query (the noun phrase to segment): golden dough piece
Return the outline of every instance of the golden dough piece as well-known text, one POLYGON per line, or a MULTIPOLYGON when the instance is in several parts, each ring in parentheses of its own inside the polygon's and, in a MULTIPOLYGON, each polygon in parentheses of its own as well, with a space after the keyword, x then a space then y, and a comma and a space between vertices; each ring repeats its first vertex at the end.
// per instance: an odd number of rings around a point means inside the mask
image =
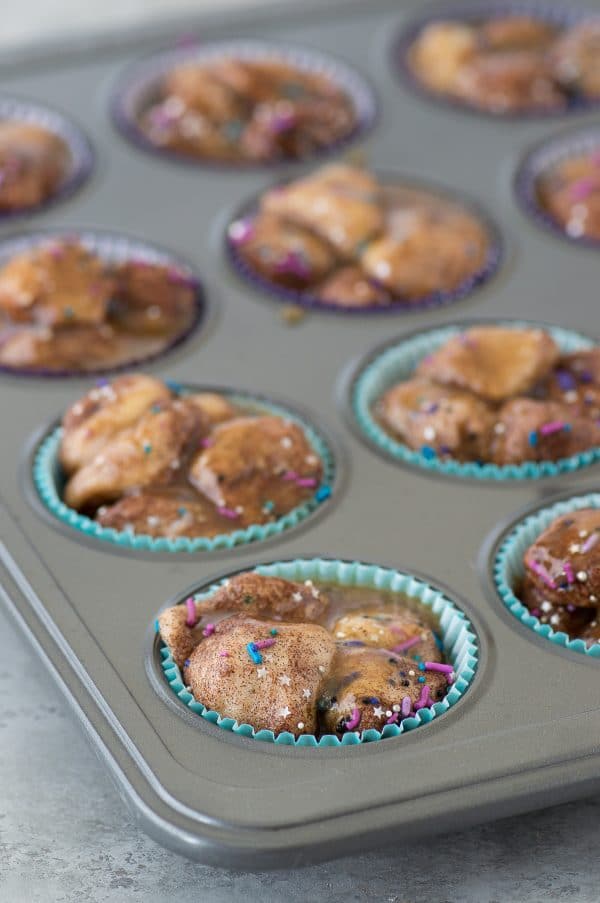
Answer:
POLYGON ((256 615, 298 621, 313 621, 319 618, 327 609, 329 602, 327 595, 310 581, 302 583, 274 577, 268 577, 252 572, 245 572, 234 576, 221 586, 208 598, 196 603, 196 610, 199 617, 209 612, 218 611, 230 612, 241 611, 250 616, 256 615))
POLYGON ((331 673, 318 703, 324 732, 342 734, 350 730, 383 729, 388 718, 396 713, 399 722, 403 714, 401 708, 404 699, 408 698, 410 706, 409 714, 413 713, 413 706, 424 698, 423 687, 428 687, 427 707, 442 699, 448 692, 448 678, 446 674, 428 670, 421 670, 414 660, 394 654, 382 649, 338 646, 331 673), (424 683, 419 682, 419 677, 424 677, 424 683))
POLYGON ((103 385, 95 387, 67 410, 62 421, 63 432, 59 456, 61 464, 67 473, 71 473, 93 459, 103 447, 124 429, 133 425, 153 405, 168 403, 171 399, 171 393, 159 379, 142 374, 127 374, 103 385))
POLYGON ((528 585, 553 605, 563 606, 572 605, 596 610, 600 603, 600 510, 591 508, 567 513, 554 520, 527 550, 524 556, 524 562, 528 585))
POLYGON ((121 330, 140 335, 163 335, 177 331, 193 320, 195 305, 195 293, 191 276, 177 268, 135 260, 124 263, 114 269, 115 288, 110 307, 110 316, 121 330))
POLYGON ((290 624, 271 621, 261 621, 238 615, 218 622, 214 632, 197 645, 184 666, 184 680, 190 687, 195 699, 224 716, 252 725, 256 730, 267 729, 277 734, 287 730, 295 735, 315 732, 317 728, 317 700, 335 653, 335 645, 327 629, 315 624, 290 624), (248 644, 264 641, 272 644, 260 651, 260 661, 255 662, 248 649, 248 644))
POLYGON ((238 252, 255 272, 276 283, 290 288, 303 288, 323 278, 329 273, 336 263, 336 256, 331 246, 304 227, 287 221, 270 213, 258 213, 249 226, 248 237, 238 245, 238 252))
POLYGON ((478 47, 477 31, 469 25, 440 20, 431 24, 424 28, 410 49, 409 60, 414 72, 424 84, 437 91, 452 92, 460 69, 474 54, 478 47))
POLYGON ((120 346, 120 340, 110 325, 105 323, 98 325, 90 325, 84 324, 54 328, 28 325, 7 329, 5 335, 0 335, 0 364, 14 368, 27 368, 52 371, 65 370, 83 372, 111 366, 120 346))
POLYGON ((379 238, 368 244, 361 260, 361 266, 367 275, 395 295, 406 301, 418 301, 431 293, 456 290, 469 278, 478 273, 484 265, 490 242, 486 229, 474 217, 450 204, 442 201, 428 210, 411 210, 397 211, 391 215, 387 231, 379 238))
POLYGON ((546 49, 558 35, 557 28, 544 20, 532 16, 515 14, 511 15, 493 17, 479 27, 478 35, 486 47, 494 50, 517 49, 546 49))
POLYGON ((562 38, 557 41, 551 53, 551 62, 555 76, 567 89, 577 91, 590 98, 600 97, 600 22, 595 18, 580 23, 567 30, 562 38))
POLYGON ((8 119, 0 122, 0 171, 2 175, 0 182, 0 210, 6 211, 17 210, 37 205, 52 196, 60 187, 68 171, 70 160, 70 152, 64 141, 57 135, 38 125, 8 119))
POLYGON ((235 523, 242 526, 262 522, 268 517, 264 506, 274 515, 287 512, 312 495, 319 484, 322 473, 322 465, 300 426, 279 416, 238 417, 218 426, 211 433, 209 446, 197 454, 191 465, 189 476, 191 484, 216 505, 237 512, 238 518, 235 523))
POLYGON ((149 489, 125 496, 110 506, 102 506, 96 513, 95 520, 102 525, 119 531, 130 530, 137 534, 174 539, 181 537, 211 537, 231 531, 231 523, 218 515, 211 503, 199 496, 190 489, 183 488, 180 492, 171 487, 165 491, 149 489))
POLYGON ((172 401, 142 415, 133 425, 122 430, 72 476, 66 485, 64 497, 68 505, 79 510, 94 509, 105 503, 113 501, 133 490, 151 485, 163 485, 174 482, 192 451, 196 448, 202 432, 201 416, 190 406, 178 401, 172 401))
POLYGON ((113 282, 103 262, 77 242, 55 241, 41 244, 10 259, 0 270, 0 310, 4 310, 14 321, 33 322, 48 326, 86 324, 98 325, 105 320, 109 301, 114 287, 113 282))
POLYGON ((505 403, 498 413, 492 435, 490 460, 499 465, 516 464, 528 461, 558 460, 600 446, 600 424, 578 414, 567 404, 523 398, 517 398, 505 403))
POLYGON ((537 181, 537 193, 540 204, 572 238, 586 237, 600 239, 600 160, 595 153, 567 158, 540 175, 537 181))
POLYGON ((485 459, 488 454, 490 434, 494 420, 493 410, 487 403, 471 393, 464 390, 435 384, 421 378, 415 378, 391 387, 377 403, 375 411, 387 428, 413 449, 420 450, 424 445, 443 455, 449 455, 459 460, 472 460, 485 459))
POLYGON ((555 82, 553 71, 544 53, 530 50, 507 50, 490 53, 481 53, 476 55, 462 67, 457 76, 454 93, 462 99, 479 108, 495 113, 517 112, 532 107, 547 109, 564 106, 566 102, 565 94, 555 82))
POLYGON ((540 329, 522 329, 497 326, 478 326, 470 329, 452 338, 422 361, 415 371, 418 375, 434 381, 468 390, 492 402, 498 402, 526 392, 554 366, 559 356, 559 349, 549 334, 540 329))
POLYGON ((408 658, 418 657, 425 661, 441 662, 441 655, 432 630, 424 621, 407 609, 397 612, 386 612, 378 609, 352 611, 340 617, 331 628, 332 634, 338 643, 359 648, 361 643, 367 647, 379 648, 393 651, 408 658))
POLYGON ((367 279, 364 272, 357 266, 349 265, 338 269, 317 288, 317 295, 322 301, 344 307, 358 308, 389 305, 393 300, 386 289, 367 279))
POLYGON ((216 122, 243 118, 247 110, 247 104, 219 74, 226 74, 228 61, 219 66, 202 64, 191 62, 180 65, 172 69, 164 76, 162 90, 166 105, 166 112, 181 113, 187 107, 211 119, 216 122))
POLYGON ((240 410, 223 395, 217 393, 207 392, 202 392, 185 395, 182 400, 197 407, 206 423, 213 427, 240 416, 240 410))
POLYGON ((380 190, 378 182, 361 168, 343 164, 336 164, 319 170, 307 177, 270 191, 264 195, 261 204, 263 210, 308 228, 330 244, 342 258, 353 259, 363 244, 382 232, 384 225, 384 216, 378 195, 380 190))

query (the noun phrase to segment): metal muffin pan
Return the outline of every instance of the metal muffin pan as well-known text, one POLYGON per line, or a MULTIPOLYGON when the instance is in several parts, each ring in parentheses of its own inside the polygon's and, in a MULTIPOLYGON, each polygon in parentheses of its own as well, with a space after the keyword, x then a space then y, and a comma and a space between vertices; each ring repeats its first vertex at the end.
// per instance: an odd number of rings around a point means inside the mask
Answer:
MULTIPOLYGON (((2 433, 0 536, 1 596, 62 687, 141 825, 159 841, 188 856, 221 865, 254 867, 293 866, 586 796, 600 786, 600 662, 548 644, 517 622, 494 592, 490 568, 494 547, 524 507, 532 509, 556 497, 598 489, 600 467, 537 481, 479 485, 398 466, 375 453, 344 423, 344 372, 370 350, 392 337, 472 318, 527 319, 561 325, 595 338, 597 263, 593 253, 558 241, 522 215, 511 188, 520 157, 535 142, 552 135, 558 124, 535 120, 510 123, 460 115, 450 107, 434 107, 400 84, 389 59, 397 33, 415 15, 414 3, 387 0, 322 4, 310 1, 299 10, 254 9, 228 21, 218 15, 141 34, 9 58, 0 63, 4 92, 64 108, 90 135, 99 163, 86 189, 59 207, 30 219, 30 226, 113 228, 169 248, 195 266, 215 313, 210 333, 151 364, 151 372, 184 383, 214 383, 285 398, 324 424, 343 445, 346 477, 328 513, 266 545, 188 557, 118 554, 106 544, 77 542, 68 532, 56 530, 26 499, 29 446, 37 431, 89 386, 90 379, 50 380, 3 376, 0 394, 2 433), (395 168, 468 194, 492 212, 509 251, 495 280, 451 308, 372 318, 314 312, 293 328, 281 316, 280 304, 243 284, 227 265, 223 231, 242 201, 293 169, 275 166, 269 173, 177 167, 130 147, 110 126, 109 100, 117 77, 132 60, 161 48, 192 31, 204 39, 242 37, 290 40, 351 61, 373 84, 382 115, 364 148, 374 168, 395 168), (144 658, 156 613, 174 596, 231 572, 263 562, 313 556, 367 561, 416 574, 444 591, 471 619, 480 642, 480 665, 472 685, 456 708, 422 729, 378 743, 338 749, 281 748, 238 737, 174 710, 148 679, 144 658)), ((594 120, 590 113, 569 116, 585 125, 594 120)))

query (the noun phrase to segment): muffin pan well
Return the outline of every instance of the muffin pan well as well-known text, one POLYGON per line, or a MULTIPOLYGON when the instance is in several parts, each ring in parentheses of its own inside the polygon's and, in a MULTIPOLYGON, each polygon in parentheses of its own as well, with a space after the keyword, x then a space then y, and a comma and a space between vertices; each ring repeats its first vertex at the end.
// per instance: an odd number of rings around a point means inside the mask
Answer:
MULTIPOLYGON (((151 365, 152 372, 185 384, 221 384, 265 396, 283 397, 334 436, 341 434, 346 476, 327 513, 273 539, 271 548, 255 545, 197 555, 138 554, 90 539, 80 543, 71 527, 58 530, 30 504, 32 436, 94 381, 1 376, 2 466, 0 470, 0 594, 62 686, 139 820, 154 837, 184 854, 217 864, 255 867, 295 865, 446 830, 587 795, 599 786, 598 659, 549 644, 518 622, 501 601, 491 578, 498 525, 515 524, 524 505, 535 509, 598 490, 599 465, 528 481, 470 481, 447 479, 423 469, 399 467, 364 444, 342 418, 341 375, 382 343, 443 327, 449 316, 442 310, 421 311, 409 317, 339 317, 324 312, 301 315, 247 289, 231 269, 223 248, 223 232, 244 200, 290 175, 289 167, 219 171, 170 165, 159 156, 141 153, 110 127, 110 97, 127 66, 191 33, 204 40, 244 38, 297 43, 345 60, 372 84, 381 115, 363 150, 374 169, 406 171, 427 182, 445 183, 490 211, 505 240, 508 255, 496 278, 452 309, 457 321, 525 319, 571 330, 596 341, 596 255, 557 240, 522 216, 511 187, 519 160, 531 145, 551 136, 549 121, 507 122, 459 114, 450 106, 434 108, 399 82, 390 59, 395 39, 412 20, 414 3, 385 1, 309 3, 299 9, 240 12, 233 23, 220 14, 139 35, 73 49, 0 62, 5 92, 65 110, 89 135, 98 158, 98 177, 68 203, 31 217, 31 228, 54 226, 73 231, 86 223, 169 248, 198 271, 216 316, 201 344, 192 339, 151 365), (457 705, 425 727, 382 742, 317 749, 260 742, 227 732, 185 708, 155 669, 153 618, 163 605, 230 573, 268 563, 314 558, 370 562, 412 575, 443 593, 466 615, 478 639, 479 661, 473 683, 457 705)), ((0 238, 10 238, 9 223, 3 223, 0 238)))

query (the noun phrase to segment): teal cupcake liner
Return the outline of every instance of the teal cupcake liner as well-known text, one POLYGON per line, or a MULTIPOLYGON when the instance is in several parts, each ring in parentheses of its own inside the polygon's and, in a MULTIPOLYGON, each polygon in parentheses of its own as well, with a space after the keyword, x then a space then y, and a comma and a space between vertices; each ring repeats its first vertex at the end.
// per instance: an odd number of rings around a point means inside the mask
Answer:
MULTIPOLYGON (((406 594, 433 612, 439 620, 442 647, 447 660, 454 667, 455 677, 444 699, 404 720, 398 725, 385 725, 381 731, 374 729, 347 732, 340 738, 332 734, 323 735, 319 738, 312 734, 302 734, 297 738, 290 732, 283 732, 277 735, 271 730, 255 730, 252 726, 224 716, 202 704, 185 686, 182 675, 169 650, 159 638, 160 664, 169 687, 187 708, 207 721, 231 733, 271 744, 298 747, 335 747, 357 745, 393 738, 427 724, 450 709, 463 697, 473 680, 478 666, 479 648, 474 628, 464 613, 441 592, 420 579, 396 570, 363 563, 314 558, 300 559, 257 566, 254 570, 257 574, 297 581, 312 580, 316 582, 327 582, 349 587, 364 587, 406 594)), ((226 581, 226 577, 203 592, 192 595, 196 602, 205 599, 226 581)))
POLYGON ((544 624, 526 608, 516 596, 513 589, 524 576, 523 558, 526 551, 544 530, 558 517, 585 508, 600 508, 600 493, 594 493, 574 497, 539 510, 525 518, 504 538, 495 554, 493 566, 493 577, 496 590, 506 608, 525 626, 556 645, 600 660, 600 643, 588 645, 580 638, 571 639, 568 634, 561 631, 554 631, 549 624, 544 624))
MULTIPOLYGON (((495 481, 537 479, 571 472, 600 461, 600 446, 564 459, 499 466, 491 463, 462 462, 452 459, 440 459, 432 448, 426 453, 414 450, 392 437, 378 423, 372 413, 373 406, 386 390, 397 382, 410 377, 421 360, 439 348, 451 338, 462 332, 472 323, 451 325, 427 331, 384 348, 370 357, 353 380, 350 401, 353 416, 363 435, 377 448, 399 462, 419 467, 430 472, 466 478, 495 481)), ((592 348, 595 343, 584 335, 558 327, 543 326, 565 353, 592 348)), ((503 321, 502 325, 530 328, 533 324, 521 321, 503 321)))
MULTIPOLYGON (((128 530, 119 531, 102 525, 66 505, 61 498, 65 480, 59 461, 59 452, 63 429, 57 426, 42 440, 35 453, 33 464, 33 482, 39 498, 47 510, 58 520, 84 535, 119 546, 119 548, 172 553, 226 550, 250 543, 263 541, 277 536, 301 523, 326 502, 332 494, 337 470, 333 452, 325 438, 309 423, 286 407, 254 397, 219 390, 233 402, 261 413, 275 414, 294 422, 302 428, 315 454, 320 458, 323 468, 322 482, 311 498, 275 521, 261 525, 254 525, 210 538, 198 537, 158 538, 128 530)), ((192 391, 173 382, 170 387, 180 395, 192 391)))

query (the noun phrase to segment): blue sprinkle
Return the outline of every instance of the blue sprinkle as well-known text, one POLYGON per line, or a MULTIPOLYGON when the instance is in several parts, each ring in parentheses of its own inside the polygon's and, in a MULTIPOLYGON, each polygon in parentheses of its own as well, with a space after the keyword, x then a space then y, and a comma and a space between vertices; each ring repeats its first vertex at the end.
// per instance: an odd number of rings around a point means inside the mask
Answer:
POLYGON ((151 411, 154 413, 159 413, 162 409, 162 405, 159 403, 154 403, 151 407, 151 411))
POLYGON ((167 386, 173 393, 178 395, 183 392, 183 388, 182 384, 174 380, 166 379, 164 381, 167 386))
POLYGON ((264 502, 262 511, 263 510, 265 513, 269 513, 273 511, 275 506, 273 501, 269 500, 268 500, 264 502))
POLYGON ((430 446, 423 445, 420 450, 423 457, 427 460, 432 460, 437 457, 437 453, 435 449, 430 446))
POLYGON ((157 618, 154 623, 155 629, 156 632, 158 633, 160 631, 159 622, 157 618))
POLYGON ((145 454, 149 454, 152 450, 152 446, 150 443, 146 442, 143 445, 143 450, 145 454))
POLYGON ((538 441, 538 436, 536 431, 531 431, 529 434, 529 442, 530 446, 534 447, 537 445, 538 441))
POLYGON ((423 676, 419 676, 418 681, 418 682, 422 684, 425 683, 426 678, 423 676))
POLYGON ((440 651, 443 651, 443 647, 442 642, 440 636, 436 633, 434 632, 433 634, 435 642, 437 646, 440 651))
POLYGON ((187 514, 187 509, 184 507, 179 507, 177 510, 178 515, 181 517, 185 516, 186 512, 187 514))
POLYGON ((425 670, 425 663, 421 662, 418 667, 419 667, 420 670, 425 670))
POLYGON ((563 427, 563 430, 566 432, 570 432, 572 428, 571 424, 567 423, 565 423, 563 427))
POLYGON ((323 485, 317 491, 315 495, 316 500, 319 502, 323 501, 331 496, 332 491, 329 486, 323 485))
POLYGON ((262 664, 263 661, 262 656, 256 647, 255 643, 249 642, 246 647, 249 654, 252 660, 256 664, 262 664))
POLYGON ((187 667, 188 667, 190 663, 190 659, 186 659, 184 662, 184 666, 187 667))

